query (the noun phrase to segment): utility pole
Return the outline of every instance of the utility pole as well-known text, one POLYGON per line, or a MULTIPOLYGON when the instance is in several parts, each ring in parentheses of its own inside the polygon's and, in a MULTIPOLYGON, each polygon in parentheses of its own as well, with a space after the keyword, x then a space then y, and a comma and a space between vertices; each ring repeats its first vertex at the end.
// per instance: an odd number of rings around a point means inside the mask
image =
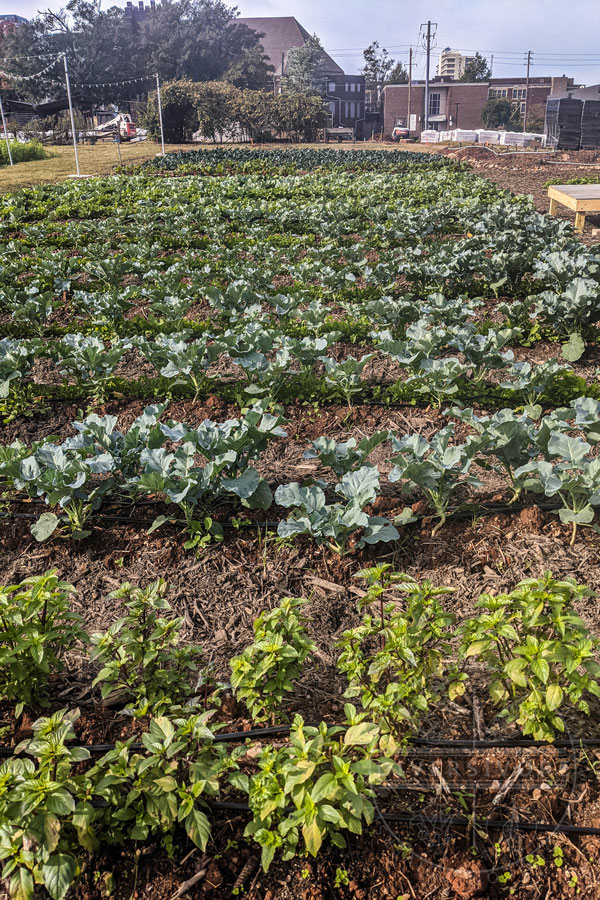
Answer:
POLYGON ((493 70, 494 54, 492 54, 490 58, 490 77, 494 76, 493 75, 493 70))
MULTIPOLYGON (((426 50, 425 94, 424 99, 425 108, 424 113, 424 130, 428 130, 429 120, 429 91, 430 69, 430 60, 432 45, 432 26, 437 29, 437 23, 433 23, 429 20, 426 24, 426 38, 425 42, 426 50)), ((425 28, 425 23, 420 26, 425 28)))
POLYGON ((523 130, 526 131, 527 129, 528 105, 529 105, 529 91, 530 71, 532 52, 530 49, 527 53, 527 63, 526 76, 525 97, 524 122, 523 130))
POLYGON ((66 85, 72 131, 77 177, 80 177, 80 171, 77 144, 77 137, 75 129, 75 125, 71 94, 67 58, 67 54, 63 52, 63 57, 66 85))
POLYGON ((410 136, 411 107, 411 98, 412 76, 412 46, 409 49, 409 56, 408 79, 408 89, 407 112, 407 128, 410 136))
POLYGON ((424 104, 425 105, 424 116, 424 130, 428 130, 429 120, 429 89, 430 67, 431 37, 431 21, 427 21, 426 46, 426 68, 424 104))

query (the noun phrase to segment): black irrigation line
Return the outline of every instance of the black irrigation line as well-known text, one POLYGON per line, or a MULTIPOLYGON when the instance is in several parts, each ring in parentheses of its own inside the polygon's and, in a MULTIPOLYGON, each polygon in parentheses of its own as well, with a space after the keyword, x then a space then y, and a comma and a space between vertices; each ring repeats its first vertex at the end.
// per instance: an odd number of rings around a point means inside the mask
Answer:
MULTIPOLYGON (((534 504, 528 505, 524 504, 512 505, 507 504, 456 511, 447 515, 446 522, 463 521, 477 517, 483 517, 514 512, 537 508, 547 512, 556 511, 559 507, 555 504, 534 504)), ((154 520, 139 517, 106 513, 92 515, 90 524, 102 522, 126 523, 149 527, 153 524, 154 520)), ((223 528, 238 531, 244 531, 258 529, 276 530, 281 522, 287 519, 277 520, 243 522, 235 526, 231 521, 214 521, 223 528)), ((36 513, 14 511, 0 511, 0 518, 11 519, 36 519, 40 516, 36 513)), ((436 512, 432 511, 425 516, 416 516, 417 521, 427 518, 436 518, 436 512)), ((167 520, 164 524, 176 525, 178 521, 175 516, 167 516, 167 520)), ((147 501, 144 505, 149 506, 154 503, 158 505, 163 501, 147 501)), ((40 505, 43 501, 31 501, 40 505)), ((400 500, 403 498, 391 498, 400 500)))
MULTIPOLYGON (((561 739, 553 742, 538 741, 526 738, 470 739, 436 739, 415 737, 410 739, 409 746, 442 749, 480 750, 498 748, 510 749, 529 748, 551 748, 576 750, 580 747, 600 747, 600 737, 594 738, 561 739)), ((292 727, 290 723, 241 731, 216 733, 213 738, 215 743, 229 743, 245 741, 246 739, 261 738, 289 734, 292 727)), ((103 754, 115 749, 116 743, 89 745, 69 745, 73 747, 81 747, 93 754, 103 754)), ((0 747, 0 758, 13 756, 14 748, 0 747)), ((135 750, 145 749, 141 742, 134 742, 130 747, 135 750)), ((304 723, 304 727, 318 727, 319 723, 315 722, 304 723)), ((336 723, 327 723, 331 727, 336 723)))
MULTIPOLYGON (((412 813, 382 812, 377 808, 380 819, 388 823, 404 823, 428 828, 435 827, 458 827, 470 829, 474 828, 505 831, 507 829, 526 832, 568 834, 586 836, 600 836, 600 827, 577 826, 569 823, 551 823, 531 822, 520 820, 506 820, 480 819, 465 817, 451 817, 443 815, 427 815, 422 812, 412 813)), ((214 810, 228 810, 243 813, 251 812, 249 804, 230 801, 208 801, 208 805, 214 810)))

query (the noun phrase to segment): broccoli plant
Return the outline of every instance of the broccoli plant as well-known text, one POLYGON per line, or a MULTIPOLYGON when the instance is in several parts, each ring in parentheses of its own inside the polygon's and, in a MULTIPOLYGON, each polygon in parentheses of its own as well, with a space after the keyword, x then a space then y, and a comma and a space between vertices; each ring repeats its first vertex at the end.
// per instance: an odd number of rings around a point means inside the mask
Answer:
POLYGON ((331 357, 324 356, 320 358, 325 370, 325 383, 334 389, 335 394, 343 398, 350 408, 352 404, 352 398, 355 394, 360 393, 364 386, 361 376, 366 365, 373 358, 375 354, 365 354, 359 360, 351 356, 339 362, 331 357))
MULTIPOLYGON (((368 515, 363 509, 375 501, 379 487, 379 474, 376 468, 365 466, 357 470, 346 473, 334 488, 335 492, 343 498, 342 502, 328 504, 323 489, 316 485, 302 487, 296 482, 279 486, 275 494, 275 502, 285 508, 293 508, 289 519, 279 522, 278 535, 283 538, 304 534, 310 535, 319 543, 324 543, 335 552, 345 555, 349 538, 362 528, 362 536, 355 542, 358 549, 374 543, 399 540, 399 533, 387 518, 368 515)), ((395 521, 399 524, 406 524, 414 520, 408 508, 395 521)))
POLYGON ((103 341, 97 337, 78 334, 68 334, 52 346, 52 356, 62 374, 75 377, 78 383, 96 403, 105 403, 108 384, 125 350, 131 347, 131 341, 115 338, 112 342, 112 346, 107 349, 103 341))
POLYGON ((551 498, 556 496, 562 501, 562 506, 557 512, 562 523, 572 525, 570 545, 574 545, 578 525, 591 525, 594 519, 594 506, 600 505, 600 458, 596 457, 590 459, 587 455, 592 448, 587 442, 560 432, 553 432, 549 438, 546 453, 551 460, 533 460, 515 471, 515 477, 523 480, 525 487, 536 493, 542 493, 551 498))
POLYGON ((570 704, 589 715, 589 707, 584 697, 586 692, 600 698, 600 685, 596 679, 600 674, 600 666, 593 658, 600 648, 600 642, 593 638, 575 611, 575 602, 591 595, 591 591, 570 578, 555 580, 549 571, 540 579, 524 579, 510 594, 482 595, 477 604, 481 612, 464 623, 460 630, 460 655, 462 659, 476 658, 484 662, 491 677, 489 691, 492 702, 501 709, 499 715, 509 723, 516 722, 525 735, 532 735, 534 739, 552 741, 557 731, 564 731, 564 722, 560 714, 561 707, 570 704))
POLYGON ((254 623, 254 641, 239 655, 230 659, 231 673, 231 684, 237 699, 245 703, 253 719, 258 722, 269 719, 274 723, 285 693, 294 690, 294 681, 299 675, 305 662, 311 658, 315 646, 308 636, 305 627, 309 619, 302 614, 302 608, 306 601, 301 599, 288 597, 283 599, 275 609, 261 614, 254 623))
POLYGON ((449 445, 454 431, 452 422, 436 433, 429 442, 419 434, 406 435, 400 438, 392 435, 393 448, 397 454, 391 460, 394 467, 388 476, 391 482, 403 481, 402 489, 406 494, 418 488, 429 498, 440 520, 431 533, 435 535, 445 522, 450 502, 458 490, 464 485, 478 488, 482 484, 475 476, 469 473, 473 458, 473 447, 468 444, 449 445))
POLYGON ((375 448, 388 439, 390 434, 386 431, 381 431, 364 438, 359 443, 352 437, 348 441, 337 443, 333 439, 322 436, 313 441, 310 449, 304 453, 304 459, 313 459, 318 458, 321 464, 330 468, 339 477, 363 465, 375 448))

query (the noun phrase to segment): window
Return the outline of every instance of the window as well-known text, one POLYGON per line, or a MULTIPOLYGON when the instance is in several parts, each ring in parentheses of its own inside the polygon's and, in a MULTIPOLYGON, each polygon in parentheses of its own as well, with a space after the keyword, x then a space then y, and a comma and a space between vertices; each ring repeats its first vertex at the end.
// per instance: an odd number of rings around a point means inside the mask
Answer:
POLYGON ((490 99, 494 99, 496 96, 496 89, 491 88, 489 89, 488 98, 490 99))
POLYGON ((441 94, 437 92, 435 93, 429 93, 429 116, 436 115, 440 115, 441 94))
POLYGON ((346 83, 345 86, 345 91, 349 93, 350 87, 349 83, 346 83))
POLYGON ((333 94, 334 94, 336 89, 336 85, 335 82, 330 81, 328 84, 328 93, 333 94))
POLYGON ((356 110, 357 105, 356 102, 353 102, 349 105, 351 106, 351 110, 350 114, 351 118, 356 118, 357 113, 356 110))
POLYGON ((524 88, 514 88, 512 92, 513 99, 522 99, 526 98, 526 89, 524 88))
POLYGON ((344 116, 345 118, 349 118, 349 106, 350 106, 349 102, 345 102, 344 105, 344 116))

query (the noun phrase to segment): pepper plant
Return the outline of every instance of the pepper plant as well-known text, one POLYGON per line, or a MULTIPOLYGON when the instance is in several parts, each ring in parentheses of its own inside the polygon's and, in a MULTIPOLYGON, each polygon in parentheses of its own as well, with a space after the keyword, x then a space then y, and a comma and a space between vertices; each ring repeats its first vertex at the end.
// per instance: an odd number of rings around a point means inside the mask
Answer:
POLYGON ((594 658, 600 648, 600 642, 592 636, 576 612, 575 604, 594 593, 571 578, 555 579, 549 571, 540 579, 524 579, 511 593, 497 595, 483 594, 475 606, 482 611, 465 622, 460 629, 460 657, 464 660, 473 658, 484 662, 491 679, 489 692, 492 702, 500 709, 499 716, 509 723, 517 722, 524 734, 539 740, 553 741, 556 733, 566 730, 561 713, 564 707, 572 706, 589 715, 589 706, 585 698, 586 692, 600 698, 600 666, 594 658))
POLYGON ((236 699, 244 702, 255 722, 270 720, 274 724, 285 694, 294 690, 294 680, 300 675, 303 666, 312 656, 315 646, 308 636, 305 626, 309 619, 302 614, 302 608, 307 601, 290 597, 282 599, 275 609, 261 614, 254 622, 254 641, 239 655, 230 659, 231 683, 236 699))

